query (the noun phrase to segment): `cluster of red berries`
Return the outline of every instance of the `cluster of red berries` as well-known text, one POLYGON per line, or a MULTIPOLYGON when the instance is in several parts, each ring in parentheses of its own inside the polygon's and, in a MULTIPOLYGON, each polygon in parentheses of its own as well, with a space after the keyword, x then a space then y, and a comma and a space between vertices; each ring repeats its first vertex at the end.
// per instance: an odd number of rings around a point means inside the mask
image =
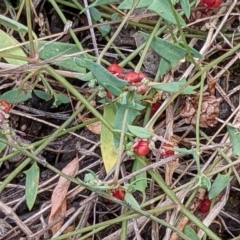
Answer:
POLYGON ((11 107, 11 105, 5 100, 0 100, 0 109, 6 113, 8 113, 10 111, 11 107))
MULTIPOLYGON (((147 92, 148 88, 142 81, 145 78, 147 78, 147 76, 145 73, 141 72, 138 73, 134 71, 130 71, 126 73, 124 73, 123 68, 117 64, 115 63, 110 65, 107 68, 108 71, 114 75, 119 78, 127 81, 130 85, 135 87, 136 88, 136 92, 140 94, 143 94, 147 92)), ((107 92, 107 97, 110 98, 112 97, 110 92, 109 91, 105 91, 107 92)))
POLYGON ((206 9, 207 10, 219 7, 221 5, 222 1, 223 0, 201 0, 199 4, 199 6, 204 6, 206 9))

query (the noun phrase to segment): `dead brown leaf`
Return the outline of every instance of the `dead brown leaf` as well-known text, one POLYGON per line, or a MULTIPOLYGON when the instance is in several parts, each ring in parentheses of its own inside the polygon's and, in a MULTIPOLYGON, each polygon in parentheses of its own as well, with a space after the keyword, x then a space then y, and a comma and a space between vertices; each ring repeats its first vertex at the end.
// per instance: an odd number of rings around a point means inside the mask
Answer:
MULTIPOLYGON (((70 183, 70 181, 64 177, 60 177, 58 183, 53 191, 52 195, 51 200, 52 205, 48 223, 50 223, 54 221, 59 215, 65 212, 67 208, 66 203, 66 197, 70 183)), ((77 174, 78 170, 78 158, 76 158, 70 162, 62 171, 64 173, 69 176, 73 177, 77 174)), ((57 232, 60 228, 63 222, 60 222, 57 224, 51 229, 53 234, 57 232)))
MULTIPOLYGON (((98 136, 101 132, 101 127, 102 125, 100 121, 99 121, 92 123, 86 126, 88 130, 94 133, 94 134, 98 134, 98 136)), ((86 122, 87 121, 92 119, 87 117, 81 116, 80 118, 82 122, 86 122)))

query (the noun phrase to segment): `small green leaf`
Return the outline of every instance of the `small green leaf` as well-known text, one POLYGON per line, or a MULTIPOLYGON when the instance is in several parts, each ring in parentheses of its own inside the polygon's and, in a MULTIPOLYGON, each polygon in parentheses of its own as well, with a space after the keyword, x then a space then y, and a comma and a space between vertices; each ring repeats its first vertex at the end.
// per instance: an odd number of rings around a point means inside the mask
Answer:
POLYGON ((171 66, 169 62, 163 58, 161 58, 159 66, 160 70, 159 68, 161 76, 165 75, 167 72, 168 71, 170 70, 171 66))
POLYGON ((83 9, 80 13, 81 14, 86 11, 86 10, 95 6, 105 5, 108 4, 118 2, 115 0, 95 0, 97 1, 93 1, 95 2, 93 3, 87 7, 83 9))
MULTIPOLYGON (((113 133, 106 128, 104 124, 102 124, 100 140, 100 144, 102 156, 103 161, 106 172, 107 173, 111 170, 116 163, 118 154, 118 149, 115 147, 114 142, 114 138, 113 133)), ((104 108, 104 112, 103 117, 108 120, 109 123, 112 125, 115 119, 115 113, 113 109, 113 105, 105 105, 104 108)))
MULTIPOLYGON (((128 110, 128 116, 127 114, 126 124, 132 124, 133 122, 140 113, 136 110, 131 108, 130 106, 126 105, 122 105, 118 103, 115 104, 116 108, 116 115, 114 123, 114 129, 121 130, 123 125, 124 115, 126 110, 128 110)), ((119 145, 119 138, 115 136, 114 137, 114 142, 116 149, 119 145)), ((126 128, 125 130, 127 130, 126 128)))
POLYGON ((195 231, 188 225, 186 225, 184 229, 183 233, 192 240, 199 240, 199 239, 195 231))
POLYGON ((24 172, 26 175, 25 193, 26 199, 26 203, 28 207, 29 210, 31 210, 35 202, 38 190, 39 176, 39 168, 36 162, 34 162, 30 168, 24 172))
POLYGON ((90 81, 94 79, 95 79, 95 78, 91 72, 89 72, 85 74, 80 74, 77 76, 76 77, 76 78, 81 80, 84 81, 90 81))
MULTIPOLYGON (((6 148, 7 144, 4 143, 0 141, 0 153, 6 148)), ((1 132, 3 131, 0 131, 0 139, 2 139, 7 140, 6 136, 1 132)))
POLYGON ((131 193, 126 192, 124 200, 131 206, 133 206, 139 209, 140 209, 140 206, 136 200, 131 193))
POLYGON ((97 8, 92 7, 91 9, 90 7, 90 11, 89 9, 92 19, 95 21, 99 21, 101 18, 101 14, 98 10, 97 8))
MULTIPOLYGON (((120 9, 131 9, 133 5, 134 0, 125 0, 117 7, 120 9)), ((151 3, 151 1, 147 0, 140 0, 137 6, 135 7, 138 8, 143 8, 149 6, 151 3)))
POLYGON ((50 100, 52 97, 52 95, 48 92, 43 91, 39 90, 33 90, 34 94, 38 97, 46 101, 50 100))
MULTIPOLYGON (((74 44, 58 42, 51 42, 51 43, 47 41, 39 41, 39 49, 42 49, 39 53, 39 58, 43 60, 47 60, 65 55, 71 55, 69 54, 79 53, 79 48, 74 44)), ((83 55, 79 55, 75 57, 70 57, 66 59, 62 60, 53 61, 54 64, 69 70, 82 73, 86 73, 86 69, 83 67, 75 63, 75 59, 81 59, 83 55)))
POLYGON ((231 126, 227 125, 227 129, 228 131, 231 144, 232 144, 233 154, 238 156, 239 158, 240 156, 240 132, 235 128, 231 126))
MULTIPOLYGON (((0 49, 3 49, 7 47, 12 47, 17 45, 17 43, 14 38, 9 35, 0 29, 0 49)), ((27 57, 24 51, 20 47, 17 47, 7 50, 1 52, 6 53, 14 55, 23 57, 27 57)), ((27 63, 28 62, 12 58, 5 58, 4 56, 4 58, 8 63, 16 65, 22 65, 27 63)), ((0 16, 2 16, 1 13, 0 16)))
POLYGON ((63 94, 59 94, 55 95, 55 100, 53 104, 53 107, 57 107, 62 104, 66 104, 70 102, 70 101, 69 97, 63 94))
POLYGON ((4 94, 0 96, 0 100, 5 100, 9 102, 11 104, 13 104, 23 102, 31 98, 32 98, 32 94, 33 93, 29 92, 26 94, 19 88, 15 88, 15 89, 5 92, 4 94))
MULTIPOLYGON (((151 4, 148 8, 148 9, 153 11, 155 12, 164 19, 174 24, 177 24, 177 22, 174 15, 170 5, 169 4, 167 0, 153 0, 151 4)), ((178 12, 174 9, 175 13, 175 14, 178 18, 179 22, 181 26, 185 26, 186 24, 178 12)))
POLYGON ((220 194, 230 182, 232 178, 229 174, 224 175, 220 174, 218 174, 212 185, 212 186, 208 194, 208 196, 210 200, 214 198, 220 194))
POLYGON ((189 0, 179 0, 179 1, 184 13, 188 19, 190 16, 190 7, 189 0))
MULTIPOLYGON (((136 190, 140 191, 143 195, 144 197, 142 198, 145 198, 145 192, 147 185, 147 175, 146 171, 144 172, 143 172, 135 176, 135 177, 131 179, 131 184, 133 181, 135 186, 135 190, 136 190)), ((136 159, 135 161, 134 159, 134 161, 132 169, 132 173, 136 172, 144 167, 141 163, 141 162, 136 159)))
POLYGON ((143 139, 147 139, 147 138, 151 137, 152 133, 147 129, 145 128, 132 125, 127 125, 130 132, 134 135, 138 137, 143 139))
MULTIPOLYGON (((104 24, 106 25, 99 26, 98 29, 103 37, 107 35, 111 30, 111 25, 109 24, 104 24)), ((101 23, 104 21, 102 20, 98 21, 101 23)))
POLYGON ((123 92, 121 90, 113 85, 111 85, 107 83, 106 82, 105 86, 111 93, 112 94, 116 96, 118 96, 123 92))
POLYGON ((17 21, 13 20, 12 19, 5 16, 1 14, 0 15, 0 24, 4 25, 4 26, 12 29, 18 32, 24 33, 23 34, 28 32, 28 28, 24 25, 17 21))
POLYGON ((196 178, 197 182, 196 184, 191 190, 198 188, 202 188, 207 189, 208 192, 211 188, 211 182, 208 177, 203 174, 200 175, 199 174, 196 178))
MULTIPOLYGON (((161 56, 167 61, 168 61, 172 68, 176 67, 180 60, 184 58, 186 56, 187 52, 185 49, 176 44, 174 44, 170 42, 157 37, 154 37, 151 43, 151 46, 153 50, 161 56)), ((145 32, 140 32, 146 41, 149 37, 149 34, 143 33, 145 32)))
MULTIPOLYGON (((181 80, 177 82, 159 83, 155 83, 153 82, 149 83, 149 85, 150 87, 155 89, 160 90, 171 93, 175 93, 186 83, 186 79, 181 79, 181 80)), ((194 94, 197 92, 195 91, 193 86, 187 86, 186 89, 185 87, 181 93, 182 94, 194 94)))
POLYGON ((198 58, 202 58, 202 56, 197 50, 190 46, 184 46, 186 45, 180 42, 179 45, 180 47, 186 50, 186 54, 187 52, 187 47, 189 49, 191 54, 192 54, 193 57, 198 58))

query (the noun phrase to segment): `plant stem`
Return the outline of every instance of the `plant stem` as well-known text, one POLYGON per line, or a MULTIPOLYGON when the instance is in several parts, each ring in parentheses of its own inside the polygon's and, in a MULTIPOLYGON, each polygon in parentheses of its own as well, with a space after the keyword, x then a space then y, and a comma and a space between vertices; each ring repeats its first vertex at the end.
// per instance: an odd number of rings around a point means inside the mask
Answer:
MULTIPOLYGON (((195 216, 187 209, 185 207, 179 200, 175 194, 166 184, 162 178, 160 174, 157 173, 153 170, 149 170, 148 172, 153 178, 159 186, 170 199, 175 203, 179 204, 181 212, 192 221, 200 228, 205 232, 207 233, 210 238, 216 240, 220 240, 220 238, 215 234, 207 227, 195 216)), ((142 166, 147 166, 148 163, 143 160, 143 158, 140 158, 139 161, 144 165, 142 166)))
POLYGON ((126 127, 126 122, 128 115, 128 109, 126 109, 124 113, 123 121, 121 131, 121 133, 119 147, 117 160, 116 165, 113 181, 113 183, 117 183, 117 182, 119 178, 120 167, 121 163, 122 155, 124 148, 123 144, 124 142, 125 133, 126 127))
POLYGON ((110 47, 113 42, 115 39, 119 34, 122 29, 127 22, 129 18, 132 14, 139 1, 140 0, 134 0, 133 3, 133 5, 125 17, 122 22, 119 26, 115 33, 114 33, 112 37, 109 41, 105 47, 102 51, 98 58, 97 63, 99 64, 101 63, 101 59, 102 59, 104 55, 110 47))
POLYGON ((139 61, 135 69, 135 72, 139 72, 141 68, 147 53, 150 47, 152 41, 156 34, 159 29, 160 26, 162 22, 162 18, 160 17, 158 20, 156 25, 150 35, 145 45, 143 52, 139 61))
POLYGON ((113 131, 112 127, 108 122, 86 99, 69 83, 66 79, 56 72, 53 68, 49 66, 45 66, 43 69, 45 70, 53 77, 71 92, 81 103, 85 105, 88 110, 97 118, 111 131, 113 131))

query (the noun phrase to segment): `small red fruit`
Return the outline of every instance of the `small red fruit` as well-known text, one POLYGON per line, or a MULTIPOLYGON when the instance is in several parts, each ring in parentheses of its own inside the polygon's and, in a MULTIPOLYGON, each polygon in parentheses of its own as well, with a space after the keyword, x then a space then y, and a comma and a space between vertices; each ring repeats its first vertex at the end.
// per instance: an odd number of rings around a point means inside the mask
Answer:
POLYGON ((136 92, 140 94, 144 94, 149 90, 148 86, 147 86, 143 84, 142 85, 140 81, 140 85, 137 86, 136 92))
POLYGON ((112 190, 111 191, 112 196, 113 196, 118 199, 120 200, 124 200, 125 194, 124 190, 123 190, 120 188, 116 188, 112 190))
POLYGON ((0 100, 0 106, 2 107, 3 105, 3 109, 2 110, 6 113, 8 113, 10 111, 11 107, 11 105, 5 100, 0 100))
POLYGON ((206 7, 206 11, 207 10, 219 7, 221 5, 222 1, 223 0, 201 0, 199 4, 199 6, 204 6, 206 7))
POLYGON ((205 199, 201 201, 198 207, 199 211, 203 213, 205 213, 209 211, 210 210, 211 202, 208 198, 205 198, 205 199))
POLYGON ((106 89, 106 94, 107 98, 112 99, 112 95, 110 91, 106 89))
POLYGON ((175 154, 173 150, 167 149, 168 148, 173 148, 173 145, 169 143, 164 143, 161 150, 161 155, 160 153, 161 158, 166 158, 174 155, 175 154))
POLYGON ((139 72, 138 75, 139 81, 143 80, 142 79, 147 77, 147 75, 143 72, 139 72))
POLYGON ((161 105, 161 102, 157 101, 157 102, 152 104, 150 116, 152 117, 157 111, 161 105))
POLYGON ((149 152, 150 151, 149 148, 149 142, 146 140, 139 139, 141 140, 137 140, 137 141, 132 147, 133 151, 138 152, 136 153, 140 156, 146 156, 149 152))
POLYGON ((107 68, 107 70, 113 74, 119 75, 122 74, 123 70, 122 71, 122 67, 117 64, 114 63, 114 64, 109 65, 107 68))
POLYGON ((139 82, 138 74, 137 73, 133 71, 128 71, 130 72, 126 73, 125 78, 129 83, 132 83, 139 82))
POLYGON ((130 83, 134 83, 141 82, 142 79, 148 76, 144 73, 142 72, 140 72, 138 73, 134 71, 129 71, 127 74, 126 72, 125 79, 126 80, 130 83))

